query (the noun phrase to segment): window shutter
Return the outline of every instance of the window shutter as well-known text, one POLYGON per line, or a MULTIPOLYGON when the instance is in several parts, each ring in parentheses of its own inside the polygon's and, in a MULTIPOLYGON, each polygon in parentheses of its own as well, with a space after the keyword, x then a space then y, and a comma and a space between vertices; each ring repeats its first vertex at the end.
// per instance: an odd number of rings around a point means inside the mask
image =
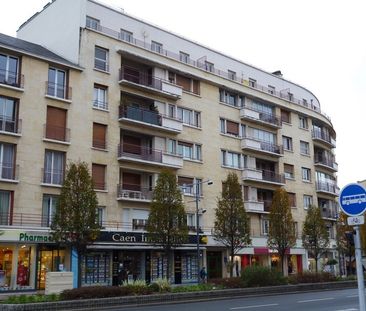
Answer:
POLYGON ((124 137, 123 135, 123 151, 127 153, 137 154, 141 154, 141 139, 138 137, 129 136, 125 135, 124 137))
POLYGON ((227 129, 227 133, 235 135, 239 135, 239 124, 234 122, 228 121, 226 121, 227 129))
POLYGON ((56 107, 47 106, 47 111, 46 132, 46 138, 51 139, 63 141, 65 141, 66 135, 66 115, 67 111, 63 109, 55 108, 56 107))
POLYGON ((100 190, 105 190, 105 170, 106 166, 104 165, 96 164, 92 164, 92 176, 94 183, 94 188, 100 190))
POLYGON ((190 92, 191 90, 191 79, 183 76, 177 75, 176 76, 176 84, 180 86, 186 91, 190 92))
POLYGON ((137 174, 130 173, 124 172, 122 175, 122 187, 124 190, 141 191, 141 175, 137 174))
POLYGON ((102 124, 94 123, 93 124, 93 147, 102 149, 106 149, 106 134, 107 126, 102 124))

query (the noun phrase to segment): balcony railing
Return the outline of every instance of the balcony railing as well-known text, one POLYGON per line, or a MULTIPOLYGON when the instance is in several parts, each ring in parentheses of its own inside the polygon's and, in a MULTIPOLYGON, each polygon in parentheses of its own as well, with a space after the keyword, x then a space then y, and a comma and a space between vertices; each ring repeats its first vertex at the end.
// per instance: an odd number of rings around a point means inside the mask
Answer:
POLYGON ((326 166, 335 170, 337 170, 338 166, 336 162, 331 158, 323 156, 325 155, 315 153, 314 156, 314 163, 316 164, 320 164, 326 166))
POLYGON ((155 125, 162 126, 162 116, 157 112, 136 107, 124 105, 120 105, 122 106, 119 106, 119 118, 125 118, 132 119, 138 121, 155 125))
MULTIPOLYGON (((225 70, 225 71, 212 67, 208 68, 203 58, 197 60, 193 60, 189 58, 190 57, 181 59, 180 54, 169 51, 161 48, 159 53, 167 57, 186 64, 205 70, 222 77, 245 85, 276 97, 284 99, 322 114, 322 115, 330 121, 330 117, 323 113, 322 113, 320 107, 316 106, 311 103, 306 102, 302 99, 298 99, 288 94, 289 90, 283 91, 276 91, 265 86, 263 86, 257 83, 250 85, 247 80, 243 79, 238 76, 234 76, 225 70)), ((117 40, 126 42, 133 45, 137 46, 146 50, 153 51, 150 43, 134 38, 129 37, 127 41, 125 37, 120 35, 120 32, 100 25, 100 24, 95 25, 95 24, 92 25, 87 23, 86 26, 89 29, 100 32, 117 40)))
POLYGON ((268 123, 277 127, 281 127, 282 123, 280 119, 276 116, 272 114, 265 113, 252 108, 252 107, 245 106, 242 108, 241 115, 243 117, 247 117, 253 119, 257 119, 263 122, 268 123))
POLYGON ((275 183, 285 184, 286 180, 284 174, 279 174, 273 171, 265 170, 261 170, 262 172, 262 179, 265 181, 267 181, 275 183))
POLYGON ((162 79, 155 77, 137 69, 132 67, 126 66, 125 65, 121 67, 120 72, 120 80, 126 80, 130 82, 149 87, 162 91, 162 79))
POLYGON ((270 212, 270 209, 272 204, 272 200, 264 200, 258 199, 259 202, 263 202, 264 208, 264 212, 270 212))
POLYGON ((52 82, 46 81, 45 91, 46 93, 45 94, 49 96, 58 98, 66 100, 71 100, 72 96, 72 88, 70 87, 68 87, 63 84, 57 84, 52 82))
POLYGON ((323 141, 333 146, 335 145, 335 140, 327 133, 322 131, 316 130, 312 130, 312 138, 315 139, 323 141))
POLYGON ((119 184, 117 187, 117 198, 120 199, 130 200, 143 201, 151 201, 153 193, 152 188, 148 187, 141 187, 140 185, 124 184, 119 184))
POLYGON ((325 218, 333 219, 337 219, 338 217, 338 213, 336 209, 337 208, 324 207, 322 208, 321 209, 321 216, 325 218))
POLYGON ((52 185, 62 185, 64 180, 64 170, 54 169, 42 169, 42 177, 43 175, 42 183, 52 185))
POLYGON ((147 219, 132 219, 132 229, 135 230, 146 230, 147 223, 147 219))
POLYGON ((323 182, 317 181, 316 184, 316 189, 317 191, 326 192, 337 195, 339 193, 339 189, 337 185, 330 182, 323 182))
POLYGON ((3 181, 9 180, 10 181, 14 181, 18 180, 18 177, 19 165, 14 165, 14 163, 4 162, 0 162, 0 179, 3 181))
POLYGON ((153 162, 162 163, 163 156, 163 152, 160 150, 156 150, 138 145, 128 144, 125 143, 118 145, 118 158, 125 157, 132 158, 145 161, 153 162))
POLYGON ((266 142, 260 142, 261 150, 266 151, 273 153, 279 154, 283 154, 283 146, 281 146, 266 142))
POLYGON ((68 128, 57 126, 49 124, 44 124, 44 138, 47 139, 65 142, 70 142, 70 129, 68 128))
POLYGON ((21 119, 13 120, 12 118, 8 118, 8 117, 4 115, 0 115, 0 132, 3 132, 17 134, 21 134, 22 125, 22 121, 21 119))
POLYGON ((0 84, 4 84, 10 86, 24 89, 24 76, 23 74, 19 74, 16 72, 9 71, 0 69, 0 84))
POLYGON ((108 102, 104 101, 94 100, 93 103, 93 107, 98 109, 107 110, 108 110, 108 102))

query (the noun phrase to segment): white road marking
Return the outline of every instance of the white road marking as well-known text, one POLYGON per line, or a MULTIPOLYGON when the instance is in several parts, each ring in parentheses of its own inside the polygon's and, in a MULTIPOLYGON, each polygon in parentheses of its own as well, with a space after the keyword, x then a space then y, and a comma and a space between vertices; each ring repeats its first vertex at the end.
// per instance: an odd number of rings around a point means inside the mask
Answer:
POLYGON ((238 310, 242 309, 257 308, 264 307, 277 306, 280 304, 274 303, 276 304, 272 304, 258 305, 247 306, 241 307, 235 307, 229 309, 231 310, 238 310))
POLYGON ((356 295, 345 296, 348 298, 353 298, 358 297, 358 294, 356 295))
POLYGON ((351 308, 349 309, 344 309, 334 310, 337 311, 356 311, 359 309, 351 308))
POLYGON ((304 303, 313 302, 322 301, 329 300, 333 300, 336 298, 330 297, 328 298, 321 298, 317 299, 307 300, 298 301, 297 303, 304 303))

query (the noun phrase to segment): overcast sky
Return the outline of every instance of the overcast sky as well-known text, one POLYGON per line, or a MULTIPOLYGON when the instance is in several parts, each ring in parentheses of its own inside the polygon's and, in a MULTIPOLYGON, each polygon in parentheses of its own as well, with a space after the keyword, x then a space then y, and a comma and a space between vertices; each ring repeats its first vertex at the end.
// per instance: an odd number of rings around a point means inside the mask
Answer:
MULTIPOLYGON (((322 110, 330 116, 337 133, 336 158, 339 166, 338 179, 340 187, 346 184, 366 179, 366 129, 366 35, 366 3, 362 0, 248 0, 202 1, 192 0, 179 1, 157 0, 103 0, 107 4, 124 9, 128 13, 194 40, 270 72, 281 70, 285 78, 304 86, 313 92, 320 101, 322 110)), ((0 32, 14 36, 18 28, 22 23, 46 4, 47 0, 4 0, 0 14, 0 32)))

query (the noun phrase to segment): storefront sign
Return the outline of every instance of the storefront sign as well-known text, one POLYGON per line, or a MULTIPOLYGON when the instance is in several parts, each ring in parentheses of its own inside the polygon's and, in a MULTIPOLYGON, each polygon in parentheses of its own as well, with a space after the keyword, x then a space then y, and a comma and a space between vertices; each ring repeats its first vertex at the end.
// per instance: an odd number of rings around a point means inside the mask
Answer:
MULTIPOLYGON (((152 240, 147 233, 125 232, 110 232, 102 231, 96 241, 97 242, 110 242, 128 244, 139 244, 144 243, 153 244, 152 240)), ((189 235, 187 240, 184 244, 197 244, 197 235, 189 235)), ((207 236, 200 236, 200 244, 207 244, 207 236)))
POLYGON ((38 234, 22 232, 20 233, 19 234, 19 241, 24 242, 42 242, 44 243, 53 242, 53 241, 50 235, 46 234, 38 234))
POLYGON ((31 243, 53 243, 53 241, 48 231, 35 231, 27 230, 29 231, 15 230, 9 230, 11 229, 7 230, 1 231, 0 237, 0 241, 7 242, 31 243))

